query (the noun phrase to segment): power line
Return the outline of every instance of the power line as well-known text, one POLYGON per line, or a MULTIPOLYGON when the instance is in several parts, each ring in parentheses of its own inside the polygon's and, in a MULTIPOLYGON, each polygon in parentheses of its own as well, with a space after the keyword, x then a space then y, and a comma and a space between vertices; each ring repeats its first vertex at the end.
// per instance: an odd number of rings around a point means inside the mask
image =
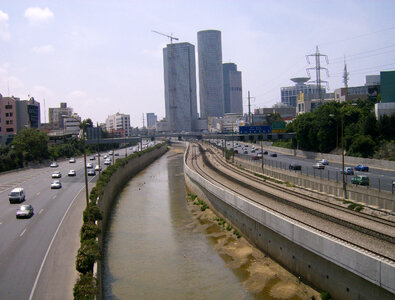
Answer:
MULTIPOLYGON (((359 57, 348 59, 348 61, 352 61, 368 58, 376 56, 390 53, 395 52, 395 49, 392 50, 380 53, 373 54, 360 57, 359 57)), ((340 61, 336 62, 332 64, 338 64, 342 62, 340 61)))
MULTIPOLYGON (((351 57, 357 56, 368 53, 374 52, 385 49, 390 48, 395 46, 395 44, 391 44, 393 45, 389 45, 384 47, 374 49, 361 52, 353 54, 347 55, 348 58, 351 57)), ((331 59, 332 63, 334 61, 340 60, 343 60, 343 57, 339 57, 331 59)))

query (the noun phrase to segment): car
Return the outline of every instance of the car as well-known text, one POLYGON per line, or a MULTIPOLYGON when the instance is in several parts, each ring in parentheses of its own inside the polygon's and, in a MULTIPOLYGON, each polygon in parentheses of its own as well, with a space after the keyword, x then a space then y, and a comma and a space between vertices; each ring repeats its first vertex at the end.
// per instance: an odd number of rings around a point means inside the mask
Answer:
POLYGON ((104 155, 104 159, 107 159, 108 157, 108 155, 104 155))
POLYGON ((236 148, 234 151, 235 154, 238 154, 239 152, 236 148))
POLYGON ((277 157, 277 154, 275 153, 271 153, 270 156, 273 157, 277 157))
POLYGON ((258 158, 262 158, 263 156, 261 152, 258 152, 257 154, 258 158))
POLYGON ((111 160, 107 159, 104 161, 105 166, 106 165, 111 165, 111 160))
POLYGON ((19 203, 25 201, 25 196, 24 189, 20 187, 13 189, 8 196, 10 204, 18 202, 19 203))
POLYGON ((356 176, 351 178, 351 183, 359 185, 369 186, 369 177, 365 175, 358 175, 356 176))
POLYGON ((293 163, 289 165, 289 170, 301 170, 301 165, 294 163, 293 163))
POLYGON ((93 164, 91 163, 87 163, 86 166, 86 168, 90 169, 93 168, 93 164))
POLYGON ((110 150, 109 155, 113 155, 113 151, 111 151, 110 150))
POLYGON ((94 171, 101 171, 102 170, 101 166, 97 165, 96 165, 94 169, 96 170, 94 171))
POLYGON ((313 168, 316 169, 324 169, 325 167, 325 165, 321 164, 323 163, 318 162, 314 164, 313 163, 313 168))
POLYGON ((93 169, 89 169, 87 173, 88 176, 95 176, 96 175, 96 171, 93 169))
POLYGON ((255 153, 256 152, 254 148, 253 150, 252 148, 251 153, 255 153))
POLYGON ((60 189, 62 186, 60 181, 59 180, 56 180, 52 181, 51 185, 51 189, 60 189))
POLYGON ((119 153, 114 153, 115 156, 119 156, 119 153))
POLYGON ((62 176, 61 177, 61 172, 59 171, 54 171, 51 176, 53 178, 61 178, 62 176))
POLYGON ((29 218, 34 215, 34 210, 32 206, 33 205, 21 205, 17 210, 16 214, 16 218, 29 218))
POLYGON ((76 176, 76 171, 74 170, 69 170, 68 175, 69 176, 76 176))
POLYGON ((326 159, 322 159, 319 161, 318 162, 324 165, 328 165, 329 163, 326 159))
POLYGON ((50 165, 50 167, 55 168, 53 167, 58 167, 58 164, 56 162, 52 162, 50 165))
POLYGON ((340 173, 345 173, 343 174, 350 175, 354 175, 354 171, 352 167, 345 167, 343 171, 343 172, 340 170, 340 173))
POLYGON ((248 151, 246 150, 244 150, 243 154, 248 154, 248 151))
POLYGON ((95 156, 90 156, 90 160, 95 160, 95 156))
POLYGON ((365 165, 361 164, 359 166, 358 164, 355 168, 356 171, 369 172, 369 167, 365 165))
POLYGON ((69 163, 76 163, 76 162, 75 158, 70 158, 69 161, 69 163))
POLYGON ((257 155, 253 155, 255 156, 252 156, 252 160, 258 160, 261 158, 257 155))
POLYGON ((264 151, 263 154, 264 155, 268 155, 268 151, 264 151))

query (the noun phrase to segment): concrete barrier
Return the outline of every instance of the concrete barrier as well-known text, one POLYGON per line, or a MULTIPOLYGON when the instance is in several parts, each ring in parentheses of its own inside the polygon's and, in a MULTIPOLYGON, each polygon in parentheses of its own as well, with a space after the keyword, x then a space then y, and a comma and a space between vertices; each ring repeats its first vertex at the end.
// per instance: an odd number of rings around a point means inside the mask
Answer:
POLYGON ((321 289, 329 291, 335 299, 393 299, 395 291, 395 264, 346 242, 313 229, 270 210, 218 186, 205 179, 188 167, 184 159, 184 171, 186 184, 190 190, 197 194, 199 198, 209 203, 211 207, 232 223, 250 241, 292 272, 301 275, 305 279, 321 289))

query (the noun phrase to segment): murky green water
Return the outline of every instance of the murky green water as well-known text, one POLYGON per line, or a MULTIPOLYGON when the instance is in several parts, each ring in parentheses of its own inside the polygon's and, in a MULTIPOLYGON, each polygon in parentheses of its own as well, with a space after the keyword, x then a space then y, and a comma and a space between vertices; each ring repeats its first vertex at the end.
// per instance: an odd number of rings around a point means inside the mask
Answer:
POLYGON ((251 247, 245 244, 240 244, 236 237, 227 235, 213 221, 217 217, 209 210, 202 214, 192 203, 188 210, 185 192, 183 168, 183 154, 181 149, 173 149, 146 169, 133 178, 123 190, 116 201, 105 242, 103 282, 105 299, 288 299, 293 300, 310 299, 312 293, 310 288, 299 283, 296 278, 255 249, 250 254, 251 247), (229 266, 243 260, 243 254, 246 259, 239 267, 230 268, 229 266), (234 245, 239 243, 239 249, 234 245))
POLYGON ((182 153, 170 151, 130 181, 119 196, 113 211, 105 244, 104 263, 104 294, 106 299, 249 299, 248 294, 239 280, 230 269, 225 267, 225 262, 214 249, 212 241, 201 232, 197 232, 189 225, 194 221, 186 208, 182 153))

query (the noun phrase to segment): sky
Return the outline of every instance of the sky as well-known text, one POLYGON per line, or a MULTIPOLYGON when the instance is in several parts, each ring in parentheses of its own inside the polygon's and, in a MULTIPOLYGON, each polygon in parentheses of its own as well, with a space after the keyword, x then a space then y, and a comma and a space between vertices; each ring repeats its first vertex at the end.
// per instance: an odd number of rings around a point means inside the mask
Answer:
MULTIPOLYGON (((180 42, 194 43, 197 52, 197 34, 199 30, 214 29, 222 31, 222 50, 223 62, 235 62, 242 73, 243 97, 243 109, 247 111, 247 94, 250 90, 252 108, 269 107, 280 101, 280 87, 293 85, 289 78, 307 76, 306 68, 315 66, 314 59, 306 62, 306 55, 315 53, 318 45, 320 53, 328 55, 329 65, 322 57, 321 64, 328 69, 329 78, 324 70, 321 77, 328 82, 329 93, 343 86, 342 79, 345 59, 349 73, 349 86, 365 85, 365 76, 378 74, 384 70, 395 70, 395 0, 335 0, 327 1, 305 0, 202 0, 196 1, 182 0, 111 0, 56 0, 46 1, 0 0, 0 93, 4 96, 14 96, 23 99, 33 96, 41 105, 41 121, 48 120, 48 107, 59 107, 60 102, 64 102, 83 118, 90 118, 95 122, 104 122, 107 116, 119 112, 131 115, 131 126, 143 126, 142 113, 155 112, 159 119, 165 117, 163 62, 163 49, 169 41, 167 37, 151 32, 155 30, 178 37, 180 42)), ((314 81, 314 71, 310 74, 314 81)))

